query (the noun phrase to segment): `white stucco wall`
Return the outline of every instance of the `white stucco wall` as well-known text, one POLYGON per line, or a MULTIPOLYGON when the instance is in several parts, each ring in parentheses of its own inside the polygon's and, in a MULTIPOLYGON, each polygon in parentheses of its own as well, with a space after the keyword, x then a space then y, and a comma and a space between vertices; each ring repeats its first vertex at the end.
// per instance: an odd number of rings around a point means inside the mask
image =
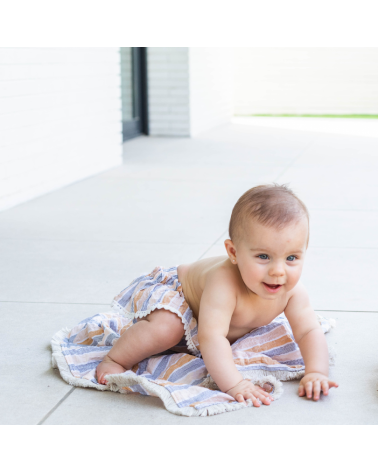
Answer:
POLYGON ((234 111, 236 115, 245 115, 258 113, 329 114, 378 114, 378 48, 235 48, 234 111))
POLYGON ((190 81, 190 121, 191 125, 190 132, 191 136, 195 136, 202 132, 230 121, 233 114, 233 48, 198 47, 189 49, 190 81))
POLYGON ((120 48, 0 48, 0 211, 122 163, 122 139, 120 81, 120 48))

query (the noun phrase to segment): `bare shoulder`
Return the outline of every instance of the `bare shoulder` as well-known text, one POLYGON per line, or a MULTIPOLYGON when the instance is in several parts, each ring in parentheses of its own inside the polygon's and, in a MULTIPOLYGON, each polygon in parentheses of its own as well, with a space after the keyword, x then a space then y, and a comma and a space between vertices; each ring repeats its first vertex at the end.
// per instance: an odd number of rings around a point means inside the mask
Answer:
POLYGON ((199 337, 202 339, 210 333, 215 334, 220 334, 226 337, 229 330, 230 321, 233 315, 236 306, 237 292, 235 281, 229 267, 221 261, 219 264, 215 264, 207 273, 204 288, 200 302, 199 315, 199 337))
POLYGON ((294 288, 289 292, 289 296, 287 304, 287 306, 300 305, 304 306, 310 304, 310 301, 308 293, 306 288, 302 282, 298 282, 294 288))
POLYGON ((213 265, 208 271, 206 275, 201 302, 202 307, 205 304, 224 309, 228 309, 235 308, 238 288, 237 278, 236 278, 234 273, 232 264, 227 260, 223 260, 218 263, 213 265))
POLYGON ((206 280, 205 287, 211 285, 211 286, 218 285, 229 292, 232 291, 236 291, 238 287, 238 278, 236 273, 235 268, 228 259, 212 266, 207 275, 206 280))

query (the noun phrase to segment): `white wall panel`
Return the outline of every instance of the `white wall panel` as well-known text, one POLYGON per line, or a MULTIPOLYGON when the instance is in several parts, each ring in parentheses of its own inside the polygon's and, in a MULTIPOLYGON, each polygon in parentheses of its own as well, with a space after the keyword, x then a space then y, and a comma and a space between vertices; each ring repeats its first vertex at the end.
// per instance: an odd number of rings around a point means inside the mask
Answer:
POLYGON ((378 114, 378 48, 235 48, 235 76, 234 97, 235 103, 234 114, 243 115, 263 113, 272 114, 288 113, 297 114, 378 114))
POLYGON ((195 136, 202 132, 230 121, 233 113, 233 48, 200 47, 198 48, 190 48, 189 62, 190 66, 190 106, 191 128, 191 136, 195 136))
POLYGON ((0 211, 122 163, 122 140, 119 48, 0 48, 0 211))

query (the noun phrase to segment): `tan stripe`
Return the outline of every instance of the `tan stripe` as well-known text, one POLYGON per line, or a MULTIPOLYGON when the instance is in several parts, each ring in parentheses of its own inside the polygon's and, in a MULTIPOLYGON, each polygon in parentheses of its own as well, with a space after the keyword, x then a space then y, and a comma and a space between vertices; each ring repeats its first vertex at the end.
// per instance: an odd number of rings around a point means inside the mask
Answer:
POLYGON ((206 404, 206 403, 215 401, 220 400, 223 402, 221 403, 230 403, 236 400, 232 399, 226 399, 223 397, 219 395, 217 395, 217 396, 209 398, 209 399, 202 401, 195 402, 189 405, 192 407, 196 406, 197 405, 206 404))
POLYGON ((293 340, 287 335, 285 335, 280 338, 276 339, 273 341, 258 345, 243 351, 244 352, 260 352, 269 350, 278 347, 282 346, 289 343, 293 342, 293 340))
POLYGON ((247 359, 234 358, 234 363, 238 365, 243 365, 243 366, 262 363, 268 365, 275 365, 280 364, 279 362, 272 359, 267 356, 262 355, 264 356, 258 356, 247 359))
POLYGON ((279 336, 288 335, 287 331, 285 327, 281 325, 281 326, 275 328, 271 331, 269 333, 265 333, 261 335, 253 335, 248 337, 240 343, 240 344, 243 350, 244 349, 248 347, 246 346, 253 346, 260 345, 263 343, 269 342, 269 341, 277 339, 279 336))
POLYGON ((301 358, 301 354, 299 349, 294 350, 296 351, 290 351, 292 352, 276 355, 272 357, 276 360, 277 360, 282 363, 284 361, 294 360, 298 360, 301 358))
POLYGON ((88 339, 87 337, 84 341, 76 342, 75 343, 75 344, 84 345, 90 345, 93 341, 93 337, 104 333, 103 329, 100 329, 96 331, 92 331, 88 333, 88 339))
POLYGON ((134 297, 134 306, 136 307, 136 311, 139 311, 138 305, 137 305, 139 300, 141 299, 145 291, 146 290, 140 290, 134 297))
POLYGON ((166 371, 163 376, 160 376, 159 378, 164 380, 168 380, 169 376, 176 370, 182 366, 190 362, 193 358, 194 357, 188 354, 179 359, 178 361, 169 368, 166 371))
POLYGON ((183 315, 184 315, 189 306, 188 307, 188 303, 184 300, 182 304, 179 309, 180 313, 183 315))
POLYGON ((166 292, 161 302, 163 304, 169 304, 171 301, 175 296, 175 292, 171 291, 167 292, 166 292))
POLYGON ((130 389, 132 388, 126 387, 122 387, 123 390, 127 391, 131 394, 135 394, 140 395, 142 394, 139 392, 137 392, 130 389))

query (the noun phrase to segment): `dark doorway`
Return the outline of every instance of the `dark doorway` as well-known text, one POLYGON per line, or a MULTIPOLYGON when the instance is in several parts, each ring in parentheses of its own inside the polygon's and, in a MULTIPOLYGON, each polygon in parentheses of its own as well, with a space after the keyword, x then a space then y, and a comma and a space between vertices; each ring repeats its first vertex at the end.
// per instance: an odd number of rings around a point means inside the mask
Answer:
POLYGON ((148 113, 147 90, 147 48, 143 47, 120 47, 121 61, 121 76, 122 108, 123 141, 130 139, 142 134, 148 135, 148 113))

